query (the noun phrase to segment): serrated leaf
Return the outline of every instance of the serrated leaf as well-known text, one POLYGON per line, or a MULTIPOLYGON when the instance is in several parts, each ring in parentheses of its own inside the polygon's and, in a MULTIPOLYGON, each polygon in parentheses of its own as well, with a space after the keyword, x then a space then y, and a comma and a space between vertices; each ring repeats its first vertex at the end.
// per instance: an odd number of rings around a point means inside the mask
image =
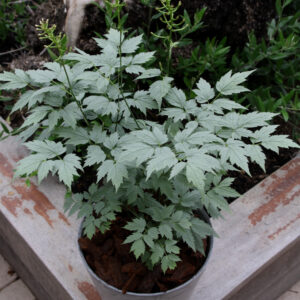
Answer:
POLYGON ((222 185, 221 184, 212 189, 220 195, 222 195, 224 197, 229 197, 236 198, 240 196, 241 195, 232 188, 228 186, 222 185))
POLYGON ((205 176, 201 168, 191 163, 187 163, 186 170, 186 176, 188 181, 194 185, 197 189, 202 190, 204 189, 205 181, 204 183, 205 177, 205 176))
MULTIPOLYGON (((155 52, 143 52, 134 56, 132 60, 132 64, 143 64, 147 62, 153 57, 155 52)), ((151 69, 154 70, 158 70, 159 72, 156 76, 160 75, 160 72, 158 69, 151 69)), ((149 68, 146 72, 150 70, 149 68)))
POLYGON ((163 131, 156 127, 154 127, 152 131, 154 139, 157 141, 158 145, 162 145, 166 143, 168 141, 168 137, 163 131))
POLYGON ((181 260, 180 257, 174 254, 170 254, 163 257, 161 263, 161 267, 163 272, 164 272, 165 274, 168 269, 172 270, 176 268, 177 262, 181 260))
POLYGON ((61 110, 61 115, 63 119, 65 124, 68 126, 72 127, 74 130, 76 127, 76 122, 77 124, 76 115, 78 111, 78 109, 75 105, 74 107, 74 103, 69 103, 65 108, 61 110))
POLYGON ((91 166, 95 165, 93 164, 98 164, 103 162, 106 158, 106 156, 102 149, 101 150, 100 146, 94 145, 88 146, 87 153, 88 151, 85 162, 84 167, 91 166))
POLYGON ((19 99, 15 104, 12 109, 12 112, 14 112, 23 108, 29 103, 31 99, 33 94, 34 94, 34 91, 29 90, 29 91, 24 92, 20 97, 19 99))
POLYGON ((141 75, 136 78, 136 80, 145 79, 156 77, 160 76, 161 75, 161 71, 158 69, 148 69, 144 71, 141 75))
POLYGON ((265 163, 266 157, 261 148, 259 145, 246 145, 245 148, 247 152, 249 157, 250 157, 251 161, 257 163, 262 169, 265 173, 265 163))
POLYGON ((133 65, 133 64, 129 66, 125 69, 127 73, 132 74, 139 74, 144 72, 145 70, 144 68, 138 65, 133 65))
POLYGON ((131 243, 142 238, 144 236, 139 232, 135 232, 133 233, 127 237, 123 243, 126 244, 131 243))
POLYGON ((29 76, 22 70, 16 69, 15 68, 15 73, 9 72, 4 71, 4 72, 0 74, 0 81, 2 81, 6 82, 5 84, 1 84, 0 87, 0 88, 4 90, 8 90, 19 89, 27 86, 30 82, 29 76))
POLYGON ((117 190, 123 182, 123 179, 128 177, 128 173, 126 168, 125 165, 122 164, 117 162, 117 164, 116 162, 108 173, 107 178, 107 179, 112 181, 112 182, 116 189, 117 190))
POLYGON ((253 70, 251 71, 243 72, 239 72, 232 75, 232 71, 230 71, 223 76, 221 78, 216 84, 216 88, 221 94, 225 95, 229 95, 239 93, 246 91, 250 91, 245 87, 238 85, 244 82, 248 76, 254 72, 253 70))
POLYGON ((154 243, 152 238, 151 237, 151 236, 146 235, 142 237, 144 238, 143 239, 146 244, 151 248, 155 247, 154 246, 154 243))
POLYGON ((273 133, 274 133, 278 125, 268 125, 270 126, 265 126, 261 128, 260 129, 255 131, 252 135, 255 139, 259 140, 265 138, 263 137, 269 136, 273 133))
POLYGON ((44 155, 45 158, 48 159, 54 158, 66 152, 66 148, 63 146, 61 142, 55 143, 57 142, 47 140, 45 141, 40 141, 37 140, 25 143, 25 145, 28 149, 41 155, 44 155))
POLYGON ((56 161, 56 166, 58 170, 58 174, 60 181, 64 182, 64 184, 70 188, 73 181, 73 178, 75 175, 78 176, 78 174, 77 170, 82 170, 82 168, 80 162, 80 158, 74 154, 68 154, 61 160, 56 161))
POLYGON ((215 235, 215 233, 212 227, 208 224, 202 220, 198 218, 194 218, 191 220, 192 226, 192 230, 195 236, 199 236, 201 239, 206 237, 207 236, 215 235))
POLYGON ((47 62, 44 64, 44 68, 45 67, 50 70, 56 73, 57 74, 59 74, 60 73, 62 68, 60 64, 56 62, 47 62))
POLYGON ((170 169, 173 166, 178 162, 175 155, 171 150, 171 149, 167 147, 162 147, 164 148, 159 148, 155 150, 155 154, 153 158, 148 161, 146 171, 147 169, 147 179, 149 178, 154 171, 160 171, 165 169, 166 168, 170 169))
POLYGON ((201 78, 197 84, 198 89, 195 89, 193 90, 197 96, 196 97, 197 102, 202 103, 204 103, 214 98, 215 97, 215 93, 213 88, 211 88, 211 85, 205 80, 201 78))
POLYGON ((137 108, 141 111, 142 111, 145 116, 147 112, 147 109, 156 109, 158 108, 157 104, 148 93, 147 91, 138 91, 134 94, 134 98, 132 99, 127 100, 128 104, 137 108))
POLYGON ((48 116, 48 122, 49 130, 53 130, 57 124, 59 119, 61 118, 61 114, 60 111, 52 111, 48 116))
POLYGON ((112 114, 112 116, 116 116, 118 112, 118 105, 114 102, 111 101, 107 98, 103 96, 88 96, 84 101, 84 105, 88 106, 87 107, 87 109, 95 111, 95 112, 100 114, 107 115, 112 114))
POLYGON ((37 124, 46 117, 48 113, 51 109, 49 106, 39 106, 31 110, 31 114, 27 117, 25 121, 22 125, 22 128, 33 124, 37 124))
POLYGON ((236 165, 242 169, 248 174, 250 175, 248 164, 247 154, 244 147, 244 143, 240 141, 229 139, 226 144, 226 147, 224 147, 220 154, 223 161, 227 161, 228 158, 231 163, 231 164, 236 165))
POLYGON ((32 80, 38 83, 50 83, 57 75, 55 72, 47 70, 30 70, 26 72, 30 77, 32 80))
POLYGON ((34 172, 38 170, 38 168, 43 161, 45 160, 45 156, 40 154, 32 154, 34 155, 30 155, 24 158, 18 162, 17 168, 15 172, 15 176, 29 175, 34 172))
POLYGON ((38 176, 38 183, 39 183, 48 175, 50 171, 52 171, 55 165, 54 161, 50 160, 46 161, 43 161, 40 165, 38 169, 37 178, 38 176))
POLYGON ((39 124, 35 124, 37 125, 33 125, 29 127, 25 130, 20 133, 19 136, 22 141, 23 142, 27 141, 39 128, 40 127, 39 124))
POLYGON ((84 228, 84 233, 90 240, 93 237, 96 231, 96 228, 93 222, 91 222, 86 226, 84 228))
POLYGON ((216 142, 223 143, 222 139, 211 133, 207 131, 200 131, 202 132, 198 132, 194 133, 187 138, 188 143, 195 145, 203 145, 209 143, 216 142))
POLYGON ((160 146, 164 144, 168 141, 168 136, 161 130, 155 127, 156 128, 153 128, 152 132, 148 130, 143 130, 133 131, 131 135, 139 141, 150 145, 156 146, 160 146))
POLYGON ((166 240, 165 243, 165 248, 167 253, 171 253, 178 254, 180 253, 180 248, 177 246, 176 245, 177 242, 173 240, 166 240))
POLYGON ((163 80, 159 80, 152 83, 149 90, 151 97, 157 101, 160 110, 162 102, 162 98, 165 97, 171 88, 171 84, 170 84, 173 80, 173 78, 168 77, 164 77, 163 80))
POLYGON ((33 92, 29 101, 28 106, 29 108, 33 106, 37 103, 41 103, 47 95, 52 95, 57 93, 58 94, 62 97, 64 96, 66 92, 64 91, 62 86, 60 85, 52 85, 54 86, 49 86, 41 88, 33 92))
POLYGON ((124 34, 116 29, 110 28, 109 31, 105 36, 109 42, 113 45, 118 46, 120 46, 120 43, 122 43, 124 39, 124 34))
POLYGON ((150 228, 148 231, 148 235, 151 236, 152 239, 157 239, 158 237, 158 229, 154 227, 150 228))
POLYGON ((180 108, 165 108, 167 109, 163 109, 161 113, 160 111, 160 115, 167 116, 169 118, 171 118, 175 121, 173 122, 177 122, 189 118, 186 116, 188 116, 184 109, 180 108))
POLYGON ((81 80, 80 83, 81 83, 88 86, 88 87, 92 88, 96 86, 98 92, 105 93, 106 89, 107 88, 109 84, 109 80, 100 74, 100 72, 85 71, 76 76, 75 80, 81 80))
POLYGON ((97 182, 99 182, 102 178, 106 176, 109 171, 109 170, 113 165, 113 161, 111 160, 107 160, 105 161, 104 161, 98 169, 97 176, 97 182))
POLYGON ((166 237, 168 239, 172 239, 173 237, 172 228, 167 224, 161 224, 158 229, 160 234, 162 237, 166 237))
POLYGON ((290 139, 289 139, 287 135, 272 135, 274 136, 270 136, 263 138, 261 138, 261 145, 265 148, 273 151, 278 153, 279 151, 279 147, 283 148, 287 148, 291 147, 296 148, 300 148, 300 146, 294 142, 290 139))
POLYGON ((144 241, 141 239, 136 241, 132 244, 131 249, 130 251, 133 252, 137 260, 141 255, 143 255, 144 254, 146 249, 144 241))
POLYGON ((154 152, 154 148, 152 146, 142 143, 134 143, 129 145, 125 146, 125 151, 122 152, 119 158, 119 162, 124 162, 128 161, 128 162, 136 160, 137 165, 141 165, 142 163, 146 161, 153 156, 154 152))
POLYGON ((111 150, 114 149, 117 144, 119 140, 119 134, 116 132, 112 134, 111 135, 106 137, 103 144, 104 144, 104 146, 111 150))
POLYGON ((153 249, 151 250, 153 251, 150 258, 153 265, 154 265, 160 261, 164 254, 164 250, 159 244, 155 244, 153 249))
MULTIPOLYGON (((82 72, 87 69, 89 69, 96 66, 100 66, 101 64, 101 55, 90 55, 81 50, 80 50, 76 48, 77 52, 80 52, 78 53, 68 53, 63 56, 63 59, 68 60, 75 61, 77 62, 74 66, 72 70, 76 73, 78 73, 82 72)), ((64 72, 59 72, 59 76, 63 75, 65 76, 64 72)), ((61 79, 61 81, 65 81, 62 78, 61 79)), ((75 76, 74 80, 75 82, 76 78, 75 76)))
POLYGON ((186 164, 185 162, 180 162, 173 166, 171 173, 170 174, 169 180, 170 179, 176 176, 185 168, 186 164))
POLYGON ((60 128, 55 131, 56 134, 60 137, 67 139, 67 144, 70 144, 75 146, 89 143, 90 140, 88 132, 83 128, 81 127, 77 127, 75 130, 69 127, 64 127, 66 128, 60 128))
POLYGON ((90 138, 93 142, 97 144, 105 142, 104 141, 106 136, 104 131, 103 133, 102 127, 96 124, 97 125, 94 125, 90 133, 90 138))
POLYGON ((129 222, 123 227, 126 229, 130 231, 135 231, 140 232, 142 233, 145 229, 146 225, 146 221, 142 218, 136 218, 129 222))
POLYGON ((222 109, 225 109, 230 111, 234 109, 247 109, 247 108, 243 106, 238 103, 228 99, 218 99, 213 102, 213 105, 218 107, 222 109))
POLYGON ((192 231, 188 230, 184 230, 186 231, 181 237, 184 242, 195 252, 196 250, 195 238, 194 237, 192 231))
POLYGON ((172 105, 176 107, 183 108, 185 107, 186 101, 186 97, 183 91, 175 87, 171 89, 170 90, 166 96, 165 97, 166 100, 172 105))
MULTIPOLYGON (((263 126, 270 125, 266 122, 271 120, 277 114, 266 112, 250 112, 252 113, 244 114, 240 114, 239 113, 236 127, 254 128, 259 126, 263 126)), ((234 113, 230 114, 228 114, 228 121, 234 113)))
POLYGON ((106 174, 107 176, 107 180, 112 182, 116 189, 117 191, 123 181, 123 179, 128 177, 128 173, 126 168, 124 164, 117 162, 116 163, 111 160, 107 160, 102 163, 98 169, 97 176, 97 181, 100 181, 106 174))
POLYGON ((121 52, 127 54, 133 53, 137 50, 139 45, 141 44, 143 35, 139 35, 139 36, 127 39, 122 43, 121 48, 121 52))
POLYGON ((207 154, 202 153, 198 150, 194 149, 190 149, 192 150, 187 150, 186 153, 187 160, 190 165, 193 165, 203 171, 213 172, 219 170, 221 167, 219 160, 212 156, 207 154))

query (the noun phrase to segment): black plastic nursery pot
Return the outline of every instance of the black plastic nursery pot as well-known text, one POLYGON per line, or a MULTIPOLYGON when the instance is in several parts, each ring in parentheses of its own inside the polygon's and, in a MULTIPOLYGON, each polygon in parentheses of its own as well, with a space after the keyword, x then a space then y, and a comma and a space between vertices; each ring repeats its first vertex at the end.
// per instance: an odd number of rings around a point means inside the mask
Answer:
MULTIPOLYGON (((142 300, 146 299, 157 300, 185 300, 192 299, 192 295, 195 288, 199 280, 205 269, 211 255, 213 244, 213 236, 209 236, 207 239, 207 253, 205 261, 201 267, 194 276, 184 283, 176 287, 165 292, 151 293, 140 293, 128 292, 124 295, 121 290, 109 284, 100 278, 91 268, 87 263, 83 253, 78 243, 78 246, 80 254, 83 260, 84 264, 88 271, 93 281, 95 287, 100 295, 102 300, 142 300)), ((208 216, 205 211, 200 211, 199 215, 202 220, 211 225, 210 220, 208 216)), ((79 234, 78 238, 82 237, 82 231, 83 220, 79 230, 79 234)))

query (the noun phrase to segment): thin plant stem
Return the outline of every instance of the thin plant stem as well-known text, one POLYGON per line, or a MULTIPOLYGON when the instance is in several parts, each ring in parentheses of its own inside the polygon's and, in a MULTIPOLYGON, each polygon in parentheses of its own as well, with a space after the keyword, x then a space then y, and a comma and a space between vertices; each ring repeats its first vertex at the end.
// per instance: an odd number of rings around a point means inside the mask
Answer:
MULTIPOLYGON (((124 101, 134 120, 138 128, 141 129, 133 112, 128 104, 127 100, 125 98, 123 90, 123 73, 121 69, 122 67, 122 34, 123 30, 122 32, 121 15, 121 9, 120 0, 117 0, 116 5, 117 5, 118 25, 118 29, 120 33, 119 44, 119 52, 120 66, 118 72, 118 83, 121 93, 122 98, 124 101)), ((119 102, 118 103, 118 111, 116 127, 117 127, 117 123, 119 122, 119 115, 120 111, 119 102)))
POLYGON ((72 88, 68 73, 66 69, 65 65, 63 61, 61 61, 61 63, 63 67, 68 83, 71 94, 73 98, 74 98, 77 105, 82 114, 84 120, 87 126, 88 125, 89 127, 89 123, 87 119, 88 118, 86 118, 81 106, 74 93, 72 88))

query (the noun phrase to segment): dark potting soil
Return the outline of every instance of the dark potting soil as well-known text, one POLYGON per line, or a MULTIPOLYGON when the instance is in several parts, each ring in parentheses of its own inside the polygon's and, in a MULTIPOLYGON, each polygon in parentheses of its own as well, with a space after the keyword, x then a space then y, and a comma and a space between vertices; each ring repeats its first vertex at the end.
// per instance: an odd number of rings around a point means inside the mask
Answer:
MULTIPOLYGON (((168 270, 164 275, 160 266, 156 266, 153 271, 149 271, 140 261, 136 261, 135 257, 130 251, 130 245, 122 243, 130 233, 123 228, 126 223, 126 219, 119 216, 110 228, 112 229, 104 234, 98 231, 94 237, 90 240, 84 236, 79 239, 79 244, 84 254, 86 260, 91 269, 103 280, 124 292, 149 293, 162 292, 176 287, 182 284, 192 277, 201 267, 205 261, 205 257, 199 252, 194 253, 186 244, 182 243, 180 245, 181 250, 180 254, 181 260, 176 269, 172 271, 168 270)), ((267 158, 265 167, 266 173, 256 164, 251 164, 249 166, 252 177, 241 171, 230 172, 229 176, 236 178, 233 184, 233 186, 241 195, 293 158, 300 151, 297 149, 281 149, 278 154, 271 151, 265 151, 267 158)), ((283 121, 281 117, 276 117, 274 123, 280 125, 275 132, 278 134, 286 134, 291 136, 294 132, 294 126, 283 121)), ((204 240, 205 250, 208 241, 204 240)), ((81 189, 85 186, 81 183, 82 186, 77 188, 81 189)))
MULTIPOLYGON (((194 12, 206 6, 207 9, 203 19, 205 27, 198 32, 194 34, 194 37, 203 41, 208 37, 216 37, 220 39, 226 36, 228 40, 228 44, 234 47, 244 45, 250 32, 253 30, 258 38, 265 37, 267 30, 267 25, 275 15, 275 4, 273 0, 229 0, 225 1, 217 0, 181 0, 182 4, 181 13, 185 8, 193 19, 194 12)), ((56 24, 58 31, 62 31, 64 26, 65 10, 62 0, 49 0, 42 3, 34 12, 29 21, 27 28, 27 45, 38 54, 43 48, 43 43, 38 38, 35 26, 42 18, 49 19, 50 24, 56 24)), ((106 27, 103 13, 95 5, 89 5, 86 9, 86 14, 77 47, 89 53, 94 53, 99 51, 93 39, 95 32, 102 34, 106 31, 106 27)), ((147 28, 148 23, 149 9, 147 8, 138 1, 134 1, 128 10, 128 19, 125 27, 134 29, 140 26, 147 28)), ((153 21, 151 27, 151 31, 155 31, 163 25, 158 21, 153 21)), ((174 6, 179 0, 173 0, 174 6)), ((160 5, 158 0, 155 5, 160 5)))
MULTIPOLYGON (((166 277, 158 266, 150 273, 130 252, 130 245, 122 245, 129 232, 121 228, 126 224, 125 220, 120 217, 112 226, 112 230, 104 234, 98 232, 92 240, 81 238, 79 242, 88 263, 97 275, 110 284, 124 291, 131 291, 147 293, 165 291, 185 282, 194 275, 206 259, 199 253, 193 253, 185 244, 181 244, 181 261, 175 271, 167 271, 166 277)), ((274 0, 232 0, 228 1, 214 0, 182 0, 183 6, 191 14, 205 6, 207 10, 203 20, 206 27, 194 35, 203 42, 208 37, 216 36, 220 38, 227 36, 229 45, 233 47, 243 46, 247 39, 248 33, 254 30, 258 37, 265 37, 267 24, 275 15, 274 0)), ((28 49, 6 56, 2 56, 0 62, 5 68, 12 70, 16 68, 27 69, 35 69, 40 67, 44 61, 49 59, 47 55, 43 55, 43 43, 38 38, 35 26, 42 18, 50 20, 50 24, 56 24, 59 32, 63 30, 65 14, 62 0, 48 0, 38 7, 30 19, 27 28, 27 43, 28 49)), ((278 155, 270 151, 266 151, 266 173, 255 164, 250 164, 251 178, 243 172, 232 172, 228 175, 236 178, 233 187, 242 194, 291 159, 299 151, 294 149, 281 149, 278 155)), ((86 8, 86 14, 78 44, 79 48, 89 53, 98 53, 99 49, 93 39, 95 32, 104 33, 106 29, 103 14, 94 5, 86 8)), ((130 9, 127 25, 133 29, 142 24, 147 22, 148 11, 139 4, 130 9)), ((277 117, 276 123, 281 125, 276 133, 292 135, 293 128, 277 117)), ((20 126, 24 120, 24 114, 15 112, 10 118, 10 125, 15 128, 20 126)), ((14 101, 9 102, 0 102, 0 116, 6 119, 9 113, 8 109, 14 101)), ((11 43, 7 43, 0 51, 9 50, 15 46, 11 43)), ((2 94, 2 96, 9 96, 13 99, 18 99, 18 94, 2 94)), ((86 181, 80 189, 89 186, 89 180, 86 181)), ((152 29, 155 31, 158 24, 154 24, 152 29)))
MULTIPOLYGON (((148 270, 139 260, 137 261, 132 253, 130 253, 130 245, 122 243, 130 233, 123 228, 128 220, 122 216, 118 216, 116 220, 111 226, 111 230, 102 235, 99 231, 91 240, 83 236, 79 240, 80 247, 90 268, 103 280, 109 284, 125 292, 150 293, 163 292, 176 287, 182 284, 191 278, 202 266, 206 259, 200 252, 194 252, 185 244, 180 244, 181 251, 180 256, 181 260, 178 264, 175 270, 167 270, 165 275, 158 264, 152 271, 148 270)), ((204 249, 208 249, 206 240, 203 240, 204 244, 204 249)))

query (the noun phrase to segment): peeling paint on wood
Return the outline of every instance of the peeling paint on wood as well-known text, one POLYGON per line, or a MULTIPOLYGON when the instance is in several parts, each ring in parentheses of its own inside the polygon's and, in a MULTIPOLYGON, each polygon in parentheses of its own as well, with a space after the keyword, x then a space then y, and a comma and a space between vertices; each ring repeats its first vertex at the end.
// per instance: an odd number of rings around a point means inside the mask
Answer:
POLYGON ((63 213, 59 212, 59 216, 58 214, 59 219, 60 219, 64 222, 69 226, 71 225, 66 217, 63 213))
MULTIPOLYGON (((26 186, 23 182, 19 182, 12 185, 16 192, 10 191, 6 195, 1 197, 1 203, 5 206, 8 211, 16 217, 18 217, 17 208, 22 208, 23 201, 29 201, 34 203, 34 208, 33 206, 34 211, 44 219, 49 225, 49 226, 53 228, 53 222, 56 220, 51 219, 50 214, 49 216, 49 211, 53 210, 57 211, 55 207, 42 192, 38 190, 37 186, 32 182, 30 187, 26 186)), ((68 220, 64 214, 58 211, 58 219, 62 220, 66 225, 71 226, 68 220)), ((30 215, 34 215, 28 208, 24 208, 23 210, 25 214, 30 215)))
MULTIPOLYGON (((214 229, 223 237, 215 240, 212 259, 197 286, 192 299, 204 299, 208 300, 223 299, 247 299, 254 295, 253 299, 269 299, 270 290, 281 292, 294 282, 295 278, 299 279, 300 269, 300 260, 299 251, 300 243, 299 234, 300 210, 299 184, 300 170, 296 171, 300 164, 300 156, 257 186, 243 197, 231 204, 232 211, 236 214, 224 213, 225 219, 213 220, 214 229), (271 197, 278 198, 273 202, 275 213, 268 206, 262 215, 258 215, 253 220, 257 222, 257 226, 252 226, 248 216, 258 208, 271 201, 271 197), (216 289, 215 282, 222 282, 221 288, 216 289), (246 293, 245 297, 235 298, 235 295, 241 295, 242 291, 246 293), (284 186, 284 177, 288 177, 288 185, 284 186), (276 181, 282 186, 273 188, 276 181), (293 171, 292 179, 288 173, 293 171), (291 205, 283 205, 287 202, 291 205)), ((92 281, 81 260, 75 244, 79 223, 75 215, 64 220, 63 207, 65 189, 58 185, 56 179, 50 177, 43 182, 39 189, 43 194, 54 206, 56 210, 46 209, 45 213, 53 223, 55 231, 40 216, 34 209, 35 204, 31 198, 24 200, 10 183, 17 154, 21 147, 12 137, 9 143, 0 143, 0 151, 4 154, 0 159, 0 179, 5 184, 0 197, 0 220, 4 226, 0 226, 0 246, 12 260, 18 259, 17 267, 31 280, 31 286, 38 299, 58 300, 56 299, 97 300, 101 299, 93 285, 92 281), (16 207, 17 218, 1 203, 3 195, 11 200, 15 198, 21 200, 22 207, 16 207), (15 249, 16 255, 12 255, 11 248, 15 249), (25 212, 26 208, 31 212, 32 216, 25 212), (61 247, 55 247, 59 240, 61 247), (69 221, 73 226, 66 225, 69 221), (14 232, 9 235, 5 232, 14 232), (36 236, 42 237, 36 240, 36 236)), ((272 300, 277 298, 274 291, 272 300)))
POLYGON ((87 300, 102 300, 100 296, 96 290, 94 286, 87 282, 78 282, 77 286, 79 290, 80 290, 87 300))
MULTIPOLYGON (((54 206, 43 193, 38 190, 37 186, 33 183, 32 182, 29 188, 25 185, 16 184, 14 185, 13 186, 19 194, 20 195, 22 200, 29 201, 33 201, 34 203, 34 208, 35 212, 45 219, 46 222, 52 227, 53 227, 53 221, 50 217, 48 213, 49 210, 57 210, 54 206)), ((65 216, 60 212, 58 212, 59 218, 60 219, 68 225, 70 225, 70 224, 65 216)))
POLYGON ((34 208, 35 212, 45 219, 46 222, 52 227, 53 227, 53 221, 48 214, 49 209, 50 210, 55 210, 55 208, 53 205, 44 194, 40 192, 34 184, 33 184, 29 187, 23 184, 22 185, 18 184, 13 185, 13 186, 19 194, 22 200, 27 201, 33 201, 34 203, 34 208))
POLYGON ((5 157, 1 152, 0 155, 0 173, 6 177, 12 178, 13 176, 13 168, 9 161, 8 161, 7 157, 5 157))
POLYGON ((280 178, 275 174, 272 174, 271 177, 273 180, 271 184, 266 188, 265 195, 271 200, 255 209, 248 217, 251 222, 251 224, 255 226, 257 223, 261 222, 264 217, 276 211, 277 207, 280 205, 287 205, 289 204, 300 195, 300 190, 296 190, 291 194, 295 187, 300 187, 300 158, 289 163, 282 168, 286 171, 288 171, 284 177, 280 178))
POLYGON ((8 211, 16 217, 17 217, 17 208, 22 206, 22 202, 19 198, 15 197, 8 197, 4 196, 2 197, 1 198, 1 203, 5 206, 8 211))
POLYGON ((300 220, 300 213, 299 213, 296 218, 295 218, 289 222, 284 226, 279 228, 277 231, 272 234, 271 234, 267 237, 272 240, 274 240, 280 233, 284 231, 290 226, 297 221, 300 220))
POLYGON ((25 214, 29 215, 33 215, 31 211, 27 208, 23 208, 25 209, 23 210, 25 214))

